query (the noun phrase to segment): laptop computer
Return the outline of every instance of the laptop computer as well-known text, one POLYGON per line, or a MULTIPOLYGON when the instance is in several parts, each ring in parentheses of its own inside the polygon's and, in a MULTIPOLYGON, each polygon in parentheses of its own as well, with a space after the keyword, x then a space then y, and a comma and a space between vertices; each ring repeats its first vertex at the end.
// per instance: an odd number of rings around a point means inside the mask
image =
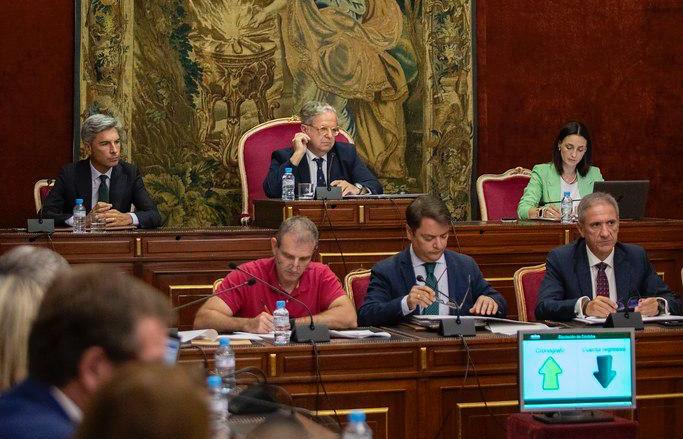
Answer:
POLYGON ((642 180, 620 181, 612 181, 594 182, 594 192, 603 192, 611 194, 617 201, 619 208, 620 219, 641 219, 645 214, 645 210, 649 189, 649 180, 642 180))

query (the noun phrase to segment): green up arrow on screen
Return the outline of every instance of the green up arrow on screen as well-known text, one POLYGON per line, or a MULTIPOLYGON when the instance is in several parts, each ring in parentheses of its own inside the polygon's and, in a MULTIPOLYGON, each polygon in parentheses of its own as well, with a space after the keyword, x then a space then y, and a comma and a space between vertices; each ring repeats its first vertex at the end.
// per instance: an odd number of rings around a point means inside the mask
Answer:
POLYGON ((559 382, 558 375, 562 373, 562 370, 559 365, 554 358, 551 356, 546 359, 546 360, 538 372, 539 374, 543 375, 543 382, 542 386, 543 390, 559 390, 559 382))

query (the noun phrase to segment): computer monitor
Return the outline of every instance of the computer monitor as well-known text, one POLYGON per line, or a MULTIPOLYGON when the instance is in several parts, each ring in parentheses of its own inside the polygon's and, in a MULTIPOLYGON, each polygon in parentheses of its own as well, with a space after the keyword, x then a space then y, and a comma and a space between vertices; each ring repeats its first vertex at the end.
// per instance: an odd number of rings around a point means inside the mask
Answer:
POLYGON ((557 422, 584 422, 597 420, 593 410, 604 409, 635 409, 635 360, 633 328, 587 328, 566 330, 522 330, 518 332, 520 412, 554 412, 560 420, 564 412, 573 411, 571 419, 557 422))
POLYGON ((635 180, 629 181, 627 180, 621 181, 614 180, 610 181, 594 182, 594 192, 605 192, 611 194, 617 202, 621 219, 640 219, 645 215, 645 211, 649 189, 649 180, 635 180))

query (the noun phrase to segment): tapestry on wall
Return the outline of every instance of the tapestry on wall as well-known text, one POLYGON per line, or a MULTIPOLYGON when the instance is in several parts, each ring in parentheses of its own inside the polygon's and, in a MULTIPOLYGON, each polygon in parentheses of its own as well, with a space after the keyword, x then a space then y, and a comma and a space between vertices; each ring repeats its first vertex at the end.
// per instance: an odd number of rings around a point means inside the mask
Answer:
MULTIPOLYGON (((197 227, 235 223, 240 211, 241 197, 237 148, 241 134, 267 120, 295 115, 304 102, 314 99, 328 102, 338 110, 340 126, 352 135, 358 151, 382 182, 387 193, 424 191, 441 194, 457 220, 470 218, 470 189, 473 155, 473 92, 471 3, 464 0, 76 0, 80 18, 78 116, 81 121, 94 111, 116 115, 126 128, 124 157, 140 166, 148 189, 157 203, 167 226, 197 227)), ((282 138, 283 148, 291 140, 282 138)))

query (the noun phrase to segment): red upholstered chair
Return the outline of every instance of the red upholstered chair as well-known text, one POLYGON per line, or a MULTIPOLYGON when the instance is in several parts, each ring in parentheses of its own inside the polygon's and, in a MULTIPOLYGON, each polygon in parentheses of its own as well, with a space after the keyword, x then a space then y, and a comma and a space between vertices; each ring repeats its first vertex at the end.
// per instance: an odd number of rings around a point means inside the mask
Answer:
MULTIPOLYGON (((295 133, 301 131, 301 123, 296 117, 276 119, 257 125, 242 135, 238 147, 238 162, 242 188, 242 207, 241 220, 244 225, 253 217, 253 200, 268 198, 264 194, 262 185, 268 173, 270 165, 272 151, 288 146, 295 133)), ((350 135, 342 130, 337 137, 338 141, 353 143, 350 135)))
POLYGON ((518 319, 521 321, 535 320, 535 310, 537 303, 538 292, 546 270, 544 263, 536 266, 523 267, 516 271, 513 276, 518 312, 518 319))
POLYGON ((357 310, 361 307, 365 299, 370 280, 371 270, 367 269, 357 269, 347 274, 345 278, 345 287, 347 294, 357 310))
POLYGON ((502 174, 485 174, 480 176, 477 180, 477 192, 481 216, 482 221, 495 220, 499 220, 502 218, 517 218, 517 208, 524 190, 530 180, 531 170, 521 167, 517 167, 506 171, 502 174))
POLYGON ((36 212, 40 211, 42 207, 42 203, 45 199, 54 185, 54 179, 41 179, 36 182, 34 186, 34 200, 36 212))

